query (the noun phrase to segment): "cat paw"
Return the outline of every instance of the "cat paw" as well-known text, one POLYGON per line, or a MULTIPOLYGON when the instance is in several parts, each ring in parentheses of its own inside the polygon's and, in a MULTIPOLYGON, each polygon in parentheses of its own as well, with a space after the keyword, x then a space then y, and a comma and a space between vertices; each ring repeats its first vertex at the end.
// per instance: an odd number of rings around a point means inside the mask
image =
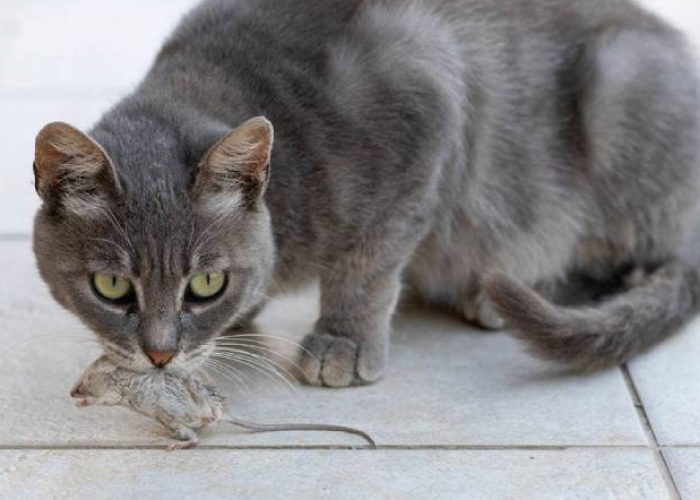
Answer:
POLYGON ((464 309, 463 313, 466 320, 475 324, 487 330, 495 331, 502 330, 505 326, 505 322, 497 313, 491 303, 485 294, 480 294, 474 301, 467 304, 464 309))
POLYGON ((308 384, 312 385, 339 388, 372 383, 382 377, 386 362, 386 347, 365 341, 358 341, 345 337, 332 335, 325 333, 314 333, 309 335, 304 339, 300 365, 303 377, 308 384))

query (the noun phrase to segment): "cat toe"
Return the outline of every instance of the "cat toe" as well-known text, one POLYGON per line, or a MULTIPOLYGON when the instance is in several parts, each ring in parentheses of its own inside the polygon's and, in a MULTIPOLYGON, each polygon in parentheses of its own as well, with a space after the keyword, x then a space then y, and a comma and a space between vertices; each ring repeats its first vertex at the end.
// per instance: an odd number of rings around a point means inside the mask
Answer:
POLYGON ((300 364, 303 376, 306 382, 311 385, 339 388, 365 384, 373 382, 380 378, 384 368, 383 355, 377 353, 368 342, 361 342, 345 337, 332 335, 325 333, 315 333, 308 336, 304 342, 304 350, 300 364))
POLYGON ((485 330, 494 331, 502 330, 505 326, 505 321, 498 314, 493 307, 489 299, 484 294, 480 294, 475 301, 471 301, 464 307, 463 314, 466 320, 477 325, 485 330))
POLYGON ((501 330, 505 327, 505 321, 497 313, 489 300, 484 300, 479 307, 477 315, 477 321, 479 325, 488 330, 496 331, 501 330))

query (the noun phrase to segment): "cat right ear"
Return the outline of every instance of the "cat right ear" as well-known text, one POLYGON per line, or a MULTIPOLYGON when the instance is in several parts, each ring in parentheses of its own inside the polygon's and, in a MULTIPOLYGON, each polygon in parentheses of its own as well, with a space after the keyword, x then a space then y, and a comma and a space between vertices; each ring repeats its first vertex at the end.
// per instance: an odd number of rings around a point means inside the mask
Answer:
POLYGON ((106 152, 91 138, 77 129, 65 123, 56 122, 48 125, 41 130, 36 139, 34 168, 35 180, 35 189, 45 203, 58 207, 62 207, 79 215, 89 215, 104 207, 106 191, 118 187, 116 175, 106 152))
POLYGON ((263 117, 257 117, 245 122, 215 144, 205 155, 199 166, 194 187, 199 199, 214 211, 223 215, 242 206, 250 206, 264 194, 269 178, 269 168, 274 135, 272 124, 263 117))

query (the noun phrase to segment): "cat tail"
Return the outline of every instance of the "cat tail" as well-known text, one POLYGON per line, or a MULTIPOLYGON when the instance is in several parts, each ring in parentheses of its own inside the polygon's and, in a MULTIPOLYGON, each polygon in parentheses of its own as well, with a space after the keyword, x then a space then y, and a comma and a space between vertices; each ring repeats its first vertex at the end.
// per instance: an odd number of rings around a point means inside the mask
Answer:
POLYGON ((485 281, 484 285, 496 311, 504 318, 515 336, 525 341, 533 353, 539 357, 560 362, 576 370, 592 370, 621 364, 675 332, 700 309, 700 272, 677 260, 663 265, 646 276, 642 282, 593 306, 579 307, 564 307, 553 304, 532 289, 502 274, 491 275, 485 281))

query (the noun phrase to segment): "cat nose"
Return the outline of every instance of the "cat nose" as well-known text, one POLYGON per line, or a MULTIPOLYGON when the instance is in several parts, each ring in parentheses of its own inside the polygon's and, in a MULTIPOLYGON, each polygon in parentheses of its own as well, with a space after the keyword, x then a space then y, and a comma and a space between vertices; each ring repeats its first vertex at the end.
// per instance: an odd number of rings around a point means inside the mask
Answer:
POLYGON ((176 353, 175 351, 150 351, 146 350, 145 353, 150 359, 155 366, 159 368, 163 368, 173 358, 176 353))

